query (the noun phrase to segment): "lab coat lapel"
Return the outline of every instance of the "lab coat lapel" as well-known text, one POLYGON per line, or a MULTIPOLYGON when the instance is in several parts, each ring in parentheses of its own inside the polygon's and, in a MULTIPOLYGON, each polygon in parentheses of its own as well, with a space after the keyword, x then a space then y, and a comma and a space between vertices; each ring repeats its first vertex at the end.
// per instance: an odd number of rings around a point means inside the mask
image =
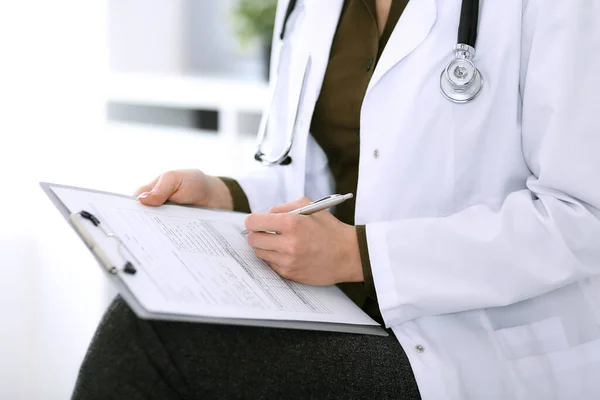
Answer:
POLYGON ((306 26, 311 28, 308 33, 309 39, 309 48, 311 59, 311 70, 310 87, 316 87, 316 95, 314 99, 315 102, 321 87, 328 63, 330 50, 341 12, 344 0, 306 0, 307 23, 306 26))
POLYGON ((437 14, 436 0, 414 0, 409 1, 390 38, 387 43, 371 79, 367 91, 367 95, 383 76, 383 75, 417 48, 427 37, 436 20, 437 14))
MULTIPOLYGON (((296 183, 287 193, 288 199, 295 199, 304 194, 304 178, 306 174, 307 162, 307 145, 310 121, 317 100, 321 89, 328 62, 331 46, 341 12, 344 0, 304 0, 306 18, 302 37, 306 40, 307 51, 310 57, 309 69, 299 112, 300 112, 294 145, 293 158, 294 169, 287 169, 287 173, 292 175, 289 180, 296 183)), ((301 74, 296 74, 297 82, 301 81, 301 74)), ((299 85, 295 94, 301 93, 299 85)))
MULTIPOLYGON (((304 0, 305 18, 300 28, 302 32, 301 38, 296 44, 301 50, 296 52, 288 67, 288 72, 293 78, 290 84, 289 99, 297 99, 301 102, 300 106, 296 101, 288 101, 288 129, 294 129, 294 122, 297 110, 302 109, 306 110, 314 108, 327 66, 331 45, 343 3, 343 0, 304 0), (306 72, 308 73, 304 88, 302 86, 302 78, 306 72), (309 71, 304 70, 308 65, 309 71), (309 56, 310 62, 306 63, 309 56), (299 97, 303 93, 302 99, 299 97)), ((308 129, 297 129, 295 142, 300 144, 298 148, 304 149, 302 142, 308 133, 308 129)), ((302 115, 297 116, 302 119, 302 115)))

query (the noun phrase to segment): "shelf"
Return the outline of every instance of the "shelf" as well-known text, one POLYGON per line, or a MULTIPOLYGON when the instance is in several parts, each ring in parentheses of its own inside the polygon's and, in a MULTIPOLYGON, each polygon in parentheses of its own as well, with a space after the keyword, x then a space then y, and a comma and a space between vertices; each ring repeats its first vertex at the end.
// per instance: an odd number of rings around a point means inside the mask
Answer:
POLYGON ((263 82, 246 80, 239 78, 197 76, 121 73, 112 73, 108 79, 107 100, 111 102, 138 105, 199 110, 214 110, 228 112, 244 112, 261 114, 267 99, 267 83, 263 82))
POLYGON ((123 172, 124 165, 118 162, 107 165, 102 169, 102 173, 95 179, 106 185, 120 182, 134 186, 162 172, 173 169, 198 168, 209 174, 223 176, 236 176, 261 167, 253 158, 256 148, 256 142, 254 137, 239 136, 232 140, 226 140, 215 132, 179 127, 170 127, 136 123, 108 122, 102 134, 103 140, 98 145, 100 154, 110 154, 113 160, 127 160, 126 176, 119 177, 123 172))

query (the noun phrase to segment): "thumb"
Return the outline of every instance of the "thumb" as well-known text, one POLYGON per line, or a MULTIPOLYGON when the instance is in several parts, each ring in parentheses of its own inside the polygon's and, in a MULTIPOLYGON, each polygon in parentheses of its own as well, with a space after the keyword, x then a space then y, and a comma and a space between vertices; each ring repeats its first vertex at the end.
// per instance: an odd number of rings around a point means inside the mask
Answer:
POLYGON ((156 184, 160 177, 161 176, 157 176, 153 181, 147 184, 140 187, 135 191, 134 196, 137 198, 143 194, 145 195, 142 197, 146 197, 146 193, 152 190, 156 184))
POLYGON ((301 207, 308 205, 311 201, 311 199, 307 197, 303 197, 294 201, 275 206, 270 209, 268 213, 282 213, 289 212, 301 207))
POLYGON ((181 183, 181 178, 176 174, 168 172, 161 174, 155 185, 150 191, 142 193, 138 196, 138 199, 142 204, 152 206, 158 206, 163 204, 178 190, 181 183))

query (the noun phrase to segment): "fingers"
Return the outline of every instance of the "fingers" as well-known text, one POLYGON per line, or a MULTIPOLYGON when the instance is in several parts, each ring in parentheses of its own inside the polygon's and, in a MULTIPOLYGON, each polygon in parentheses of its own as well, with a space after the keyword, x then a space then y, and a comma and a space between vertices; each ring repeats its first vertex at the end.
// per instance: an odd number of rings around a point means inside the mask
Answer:
POLYGON ((151 191, 157 183, 160 176, 158 176, 148 184, 144 185, 139 188, 134 192, 134 196, 137 197, 144 193, 151 191))
POLYGON ((289 212, 298 208, 308 205, 311 201, 308 197, 302 197, 292 202, 286 203, 272 207, 269 211, 269 213, 284 213, 289 212))
POLYGON ((275 262, 267 262, 270 268, 275 271, 278 275, 285 279, 289 280, 293 280, 292 273, 291 275, 289 269, 286 268, 282 266, 282 265, 275 262))
POLYGON ((281 218, 284 214, 255 213, 251 213, 245 220, 245 226, 248 231, 253 232, 280 232, 284 225, 283 218, 281 218))
MULTIPOLYGON (((170 171, 162 174, 157 178, 155 184, 150 189, 150 191, 146 191, 140 194, 138 198, 142 204, 152 206, 159 206, 166 202, 178 189, 181 184, 181 176, 174 171, 170 171)), ((143 188, 149 187, 151 185, 148 185, 143 188)))
POLYGON ((248 231, 255 232, 276 232, 281 234, 288 233, 293 233, 299 230, 302 225, 308 217, 301 215, 285 213, 253 213, 248 216, 245 221, 245 226, 248 231))
POLYGON ((262 232, 250 232, 247 239, 249 245, 255 249, 259 249, 264 250, 281 252, 285 250, 285 239, 280 235, 273 234, 262 232))
POLYGON ((290 261, 287 261, 287 257, 278 252, 256 249, 255 254, 258 258, 262 259, 267 262, 271 269, 272 269, 279 275, 283 278, 288 279, 292 279, 292 274, 290 274, 290 269, 283 267, 290 261))
MULTIPOLYGON (((255 249, 254 254, 259 258, 267 262, 273 269, 273 264, 279 266, 279 263, 283 263, 286 256, 279 252, 260 249, 255 249)), ((276 271, 278 270, 274 268, 276 271)))
POLYGON ((307 197, 303 197, 292 202, 282 204, 271 208, 268 213, 254 213, 247 217, 245 223, 247 231, 262 232, 276 232, 281 233, 295 231, 299 226, 302 221, 303 216, 295 214, 289 214, 288 212, 307 205, 312 201, 307 197))

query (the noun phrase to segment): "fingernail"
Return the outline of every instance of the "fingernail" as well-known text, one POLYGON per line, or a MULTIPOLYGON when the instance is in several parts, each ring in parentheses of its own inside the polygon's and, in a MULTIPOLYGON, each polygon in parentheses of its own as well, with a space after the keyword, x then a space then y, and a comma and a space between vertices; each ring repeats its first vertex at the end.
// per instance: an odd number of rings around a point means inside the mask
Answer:
POLYGON ((139 195, 138 195, 137 199, 143 199, 147 198, 150 194, 149 192, 144 192, 139 195))

